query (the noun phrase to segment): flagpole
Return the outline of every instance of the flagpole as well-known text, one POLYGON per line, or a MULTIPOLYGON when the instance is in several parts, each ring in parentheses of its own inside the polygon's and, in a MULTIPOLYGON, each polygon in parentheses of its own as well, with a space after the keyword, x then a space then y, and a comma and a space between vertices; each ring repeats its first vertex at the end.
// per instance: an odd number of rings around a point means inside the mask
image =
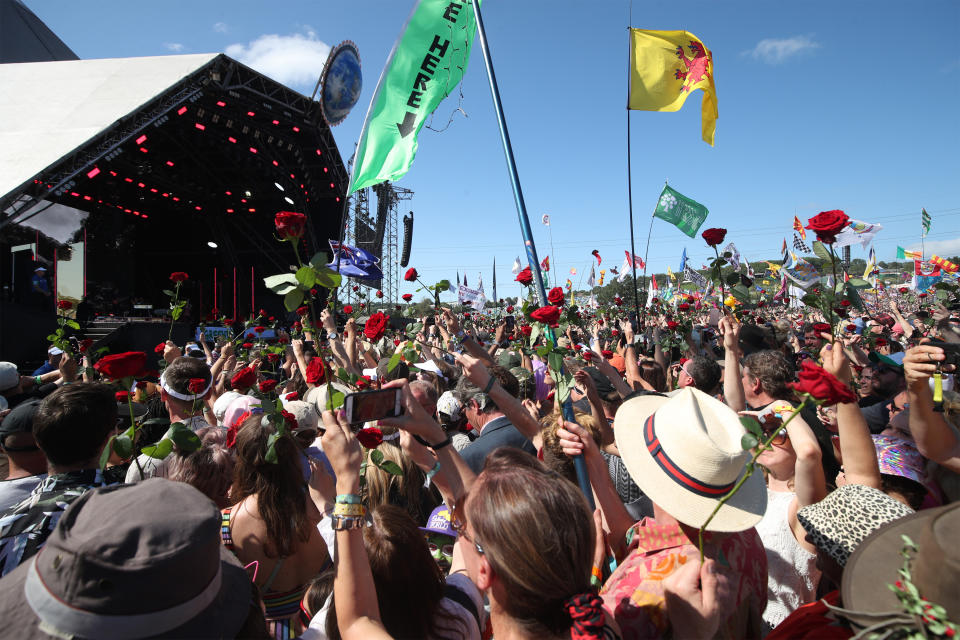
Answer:
MULTIPOLYGON (((550 254, 554 269, 556 266, 556 262, 554 246, 552 236, 552 225, 547 224, 550 241, 551 250, 550 254)), ((553 273, 553 286, 556 286, 557 281, 556 276, 556 271, 552 269, 553 273)))
MULTIPOLYGON (((541 305, 547 304, 547 297, 539 267, 535 244, 526 209, 508 132, 492 61, 488 45, 479 2, 475 0, 472 4, 477 25, 478 33, 492 97, 494 104, 503 147, 514 195, 521 231, 530 268, 534 278, 535 290, 541 305)), ((591 509, 594 509, 593 495, 585 462, 582 455, 572 457, 579 485, 591 509)), ((565 421, 576 422, 569 394, 562 404, 562 414, 565 421)), ((555 331, 549 327, 547 333, 552 342, 556 342, 555 331)))
MULTIPOLYGON (((634 257, 636 255, 634 229, 632 195, 631 135, 630 111, 629 107, 630 87, 631 53, 629 32, 630 28, 628 24, 628 70, 626 122, 627 179, 628 193, 628 207, 631 255, 630 259, 632 266, 634 302, 637 324, 640 320, 639 299, 636 269, 634 257)), ((646 271, 646 255, 644 261, 644 280, 646 271)), ((648 234, 647 247, 649 247, 649 232, 648 234)), ((631 4, 631 22, 632 20, 632 2, 631 4)))
POLYGON ((923 215, 921 212, 921 262, 923 262, 925 258, 925 236, 923 222, 923 215))

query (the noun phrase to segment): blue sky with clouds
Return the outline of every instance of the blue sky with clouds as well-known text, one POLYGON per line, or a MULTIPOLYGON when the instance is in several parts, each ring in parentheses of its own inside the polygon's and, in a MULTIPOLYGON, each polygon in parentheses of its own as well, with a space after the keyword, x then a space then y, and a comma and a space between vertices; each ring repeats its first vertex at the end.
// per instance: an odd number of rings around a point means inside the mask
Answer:
MULTIPOLYGON (((643 255, 651 213, 664 182, 711 209, 705 226, 727 227, 730 237, 750 260, 775 257, 796 213, 803 220, 824 209, 843 209, 853 218, 884 225, 874 244, 881 259, 892 259, 897 245, 919 246, 921 206, 934 216, 927 247, 946 256, 960 254, 960 125, 956 116, 960 97, 960 3, 953 0, 905 2, 819 1, 787 3, 753 0, 668 2, 634 2, 631 26, 652 29, 685 29, 697 35, 713 51, 719 110, 715 148, 700 141, 700 92, 678 113, 631 112, 634 213, 638 253, 643 255)), ((627 0, 484 0, 484 18, 526 202, 541 256, 550 249, 548 230, 537 222, 543 213, 551 214, 555 268, 562 283, 571 267, 583 272, 596 248, 609 266, 618 266, 628 246, 626 153, 627 29, 631 5, 627 0)), ((140 56, 223 51, 302 92, 310 93, 330 47, 347 38, 357 43, 364 66, 364 88, 359 104, 334 134, 345 160, 352 154, 375 83, 413 5, 413 0, 288 1, 269 3, 250 0, 152 3, 124 1, 24 0, 82 58, 140 56)), ((467 271, 472 283, 481 269, 489 283, 491 259, 496 255, 501 295, 516 295, 516 286, 505 287, 513 259, 524 251, 479 46, 477 42, 461 91, 453 93, 436 111, 432 125, 444 132, 423 131, 413 169, 397 184, 413 190, 416 221, 411 262, 429 282, 467 271)), ((649 256, 654 271, 676 266, 684 245, 696 265, 708 256, 707 246, 658 220, 653 225, 649 256)))

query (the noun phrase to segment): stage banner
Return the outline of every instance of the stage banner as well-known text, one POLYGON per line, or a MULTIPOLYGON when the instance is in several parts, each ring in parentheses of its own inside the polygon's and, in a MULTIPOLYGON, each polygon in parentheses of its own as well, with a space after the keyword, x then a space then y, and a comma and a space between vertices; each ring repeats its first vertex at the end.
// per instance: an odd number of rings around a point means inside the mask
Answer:
POLYGON ((455 0, 419 0, 387 61, 367 113, 357 150, 355 164, 349 192, 354 192, 367 186, 402 177, 412 164, 418 147, 417 136, 427 118, 447 95, 454 90, 466 71, 476 26, 474 12, 469 3, 455 0))
POLYGON ((707 208, 701 204, 681 194, 669 186, 665 186, 657 204, 654 215, 674 225, 691 238, 695 237, 697 232, 709 213, 707 208))

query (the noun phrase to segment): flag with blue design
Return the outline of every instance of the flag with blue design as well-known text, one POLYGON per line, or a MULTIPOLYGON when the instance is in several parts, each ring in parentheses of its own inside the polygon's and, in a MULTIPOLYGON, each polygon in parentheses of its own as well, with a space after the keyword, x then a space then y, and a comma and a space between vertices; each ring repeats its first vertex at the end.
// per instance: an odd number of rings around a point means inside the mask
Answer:
POLYGON ((681 273, 685 271, 687 260, 687 255, 685 247, 684 247, 682 252, 680 265, 677 271, 681 273))
POLYGON ((339 273, 344 276, 365 280, 381 280, 383 275, 380 265, 380 259, 366 250, 344 244, 340 252, 340 242, 334 240, 328 240, 333 256, 332 262, 326 266, 336 271, 338 254, 339 254, 339 273))

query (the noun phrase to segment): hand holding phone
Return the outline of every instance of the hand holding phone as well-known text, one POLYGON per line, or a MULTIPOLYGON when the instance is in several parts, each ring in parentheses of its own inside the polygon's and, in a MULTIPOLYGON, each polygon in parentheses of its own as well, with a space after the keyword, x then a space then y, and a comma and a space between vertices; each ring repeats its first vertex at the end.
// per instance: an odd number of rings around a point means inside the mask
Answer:
POLYGON ((353 393, 345 396, 344 405, 347 422, 352 425, 403 415, 401 389, 397 388, 353 393))

